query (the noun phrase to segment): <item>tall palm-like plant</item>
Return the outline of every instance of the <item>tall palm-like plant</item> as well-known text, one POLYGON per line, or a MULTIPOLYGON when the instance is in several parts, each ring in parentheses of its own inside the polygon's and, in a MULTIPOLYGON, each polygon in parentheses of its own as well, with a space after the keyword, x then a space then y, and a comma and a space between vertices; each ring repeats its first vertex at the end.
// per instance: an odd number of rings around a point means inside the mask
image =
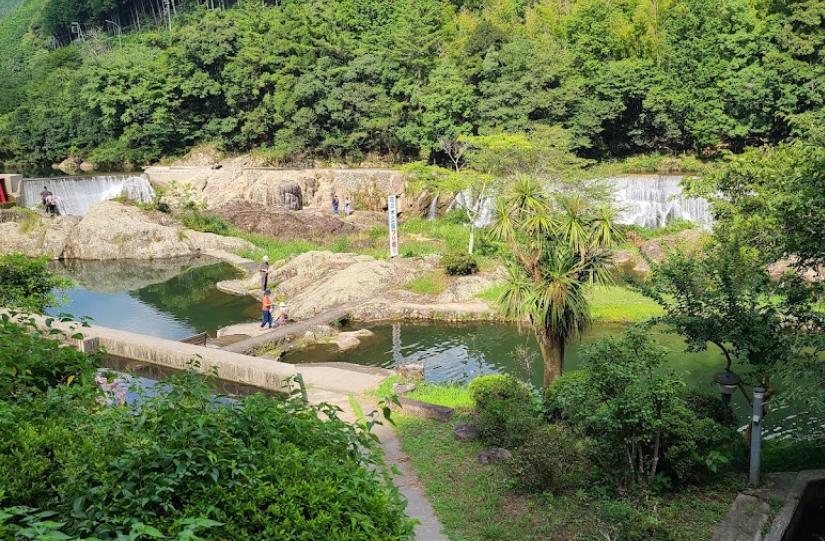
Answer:
POLYGON ((592 284, 610 281, 610 251, 621 236, 615 225, 610 208, 595 207, 582 197, 548 193, 540 183, 532 179, 519 179, 509 192, 498 201, 497 218, 490 233, 509 246, 508 279, 499 301, 504 315, 530 327, 536 335, 544 361, 544 385, 548 385, 562 373, 565 347, 588 327, 591 319, 587 293, 592 284))

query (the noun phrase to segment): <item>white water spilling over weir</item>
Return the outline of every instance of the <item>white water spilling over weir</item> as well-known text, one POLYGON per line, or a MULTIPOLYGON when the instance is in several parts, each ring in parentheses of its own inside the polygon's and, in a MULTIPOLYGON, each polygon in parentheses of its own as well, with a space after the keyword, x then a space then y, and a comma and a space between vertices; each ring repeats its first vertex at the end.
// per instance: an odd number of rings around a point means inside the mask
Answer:
MULTIPOLYGON (((614 206, 618 212, 617 223, 654 228, 663 227, 676 220, 687 220, 701 227, 709 227, 713 222, 708 201, 704 199, 686 197, 682 192, 680 183, 684 176, 646 175, 630 175, 632 176, 613 177, 602 179, 613 196, 614 206)), ((493 197, 487 197, 482 203, 475 226, 484 227, 492 223, 495 217, 495 202, 493 197)), ((460 208, 473 208, 476 203, 467 192, 460 192, 447 209, 460 208)))
POLYGON ((92 204, 122 196, 134 201, 145 203, 151 202, 154 197, 154 191, 146 177, 139 175, 98 175, 86 177, 64 177, 29 179, 24 179, 22 186, 22 196, 25 206, 34 207, 41 203, 41 196, 44 186, 57 197, 58 210, 61 215, 85 216, 92 204))
POLYGON ((615 205, 619 212, 618 223, 633 224, 652 228, 663 227, 678 219, 686 220, 703 227, 709 226, 712 222, 709 206, 705 199, 684 197, 680 184, 683 176, 640 175, 636 176, 615 177, 606 179, 607 185, 613 189, 615 205))

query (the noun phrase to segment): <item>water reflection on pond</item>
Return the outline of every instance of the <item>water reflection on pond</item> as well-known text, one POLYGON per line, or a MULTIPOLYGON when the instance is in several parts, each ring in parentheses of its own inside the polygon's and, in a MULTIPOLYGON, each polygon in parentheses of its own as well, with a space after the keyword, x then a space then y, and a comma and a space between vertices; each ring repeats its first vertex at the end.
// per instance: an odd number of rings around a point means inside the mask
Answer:
POLYGON ((55 271, 73 280, 74 286, 66 291, 64 302, 59 308, 50 310, 52 316, 64 311, 76 317, 91 317, 93 323, 117 329, 177 340, 205 331, 212 336, 223 326, 258 319, 258 304, 252 299, 225 294, 216 289, 216 282, 237 277, 239 272, 230 265, 207 258, 176 258, 164 260, 144 261, 130 260, 108 261, 69 261, 53 263, 55 271))
MULTIPOLYGON (((543 382, 542 362, 537 343, 530 333, 520 333, 514 325, 489 323, 437 323, 380 324, 368 327, 375 335, 362 339, 362 345, 350 351, 340 352, 334 346, 322 345, 288 353, 283 360, 293 363, 318 362, 345 362, 390 368, 409 362, 423 362, 427 381, 442 383, 465 383, 480 375, 495 373, 508 373, 539 388, 543 382)), ((685 343, 680 336, 654 328, 655 341, 669 350, 664 369, 672 370, 694 390, 718 396, 717 386, 712 381, 713 374, 723 368, 724 363, 720 353, 714 349, 701 352, 685 352, 685 343)), ((774 401, 772 413, 765 419, 768 436, 785 434, 792 430, 810 434, 823 431, 823 419, 809 417, 805 412, 792 407, 782 407, 774 401)), ((607 335, 619 335, 627 326, 619 323, 596 323, 582 340, 571 344, 565 352, 565 371, 582 368, 582 348, 607 335)), ((749 406, 740 392, 734 395, 733 405, 739 419, 747 419, 749 406)))

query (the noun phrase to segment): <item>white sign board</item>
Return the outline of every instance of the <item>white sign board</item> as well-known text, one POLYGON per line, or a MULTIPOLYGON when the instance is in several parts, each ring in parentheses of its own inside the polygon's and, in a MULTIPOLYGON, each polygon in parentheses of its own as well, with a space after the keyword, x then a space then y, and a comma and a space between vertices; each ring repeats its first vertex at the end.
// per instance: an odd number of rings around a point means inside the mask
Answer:
POLYGON ((389 233, 390 255, 392 257, 398 257, 398 244, 397 221, 397 199, 395 195, 390 195, 388 198, 388 215, 389 233))

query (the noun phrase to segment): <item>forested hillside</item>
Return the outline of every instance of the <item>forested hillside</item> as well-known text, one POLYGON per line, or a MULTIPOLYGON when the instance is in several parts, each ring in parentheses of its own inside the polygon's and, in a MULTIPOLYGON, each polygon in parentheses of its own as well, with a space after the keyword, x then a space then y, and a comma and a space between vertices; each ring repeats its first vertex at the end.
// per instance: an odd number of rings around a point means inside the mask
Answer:
POLYGON ((316 157, 357 159, 370 154, 398 160, 422 157, 442 159, 443 143, 464 134, 527 130, 539 124, 563 126, 578 154, 597 159, 650 151, 711 153, 784 140, 807 123, 822 121, 825 88, 825 0, 308 0, 171 2, 168 13, 162 0, 23 0, 2 0, 0 7, 0 62, 4 71, 0 88, 0 161, 38 163, 59 161, 71 154, 112 165, 124 162, 145 163, 207 141, 229 151, 259 150, 276 160, 316 157), (82 38, 70 30, 74 21, 81 22, 82 38))

